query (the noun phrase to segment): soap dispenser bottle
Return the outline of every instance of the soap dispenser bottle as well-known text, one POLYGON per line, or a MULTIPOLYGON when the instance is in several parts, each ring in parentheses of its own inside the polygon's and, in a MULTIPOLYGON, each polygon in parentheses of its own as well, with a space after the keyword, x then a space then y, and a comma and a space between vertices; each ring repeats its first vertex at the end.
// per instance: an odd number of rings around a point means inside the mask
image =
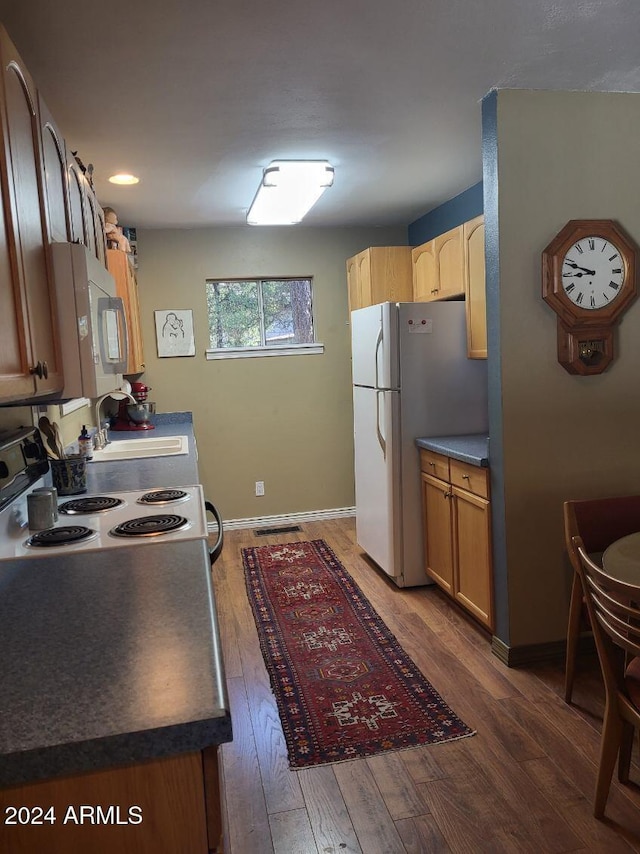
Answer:
POLYGON ((83 425, 81 433, 78 438, 78 442, 79 454, 88 460, 93 459, 93 439, 88 433, 86 425, 83 425))

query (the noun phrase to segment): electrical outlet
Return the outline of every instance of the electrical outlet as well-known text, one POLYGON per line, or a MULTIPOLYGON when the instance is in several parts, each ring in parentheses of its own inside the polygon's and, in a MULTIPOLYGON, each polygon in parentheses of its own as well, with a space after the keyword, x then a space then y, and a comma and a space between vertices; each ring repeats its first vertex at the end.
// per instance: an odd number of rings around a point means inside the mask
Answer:
POLYGON ((257 481, 255 484, 255 495, 259 497, 260 496, 264 496, 265 492, 264 483, 263 481, 257 481))

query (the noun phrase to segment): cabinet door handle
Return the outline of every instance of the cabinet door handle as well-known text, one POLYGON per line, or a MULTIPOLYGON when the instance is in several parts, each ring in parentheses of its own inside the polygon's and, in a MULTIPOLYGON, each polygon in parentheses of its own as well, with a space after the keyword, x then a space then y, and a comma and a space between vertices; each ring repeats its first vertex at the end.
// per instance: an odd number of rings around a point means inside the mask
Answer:
POLYGON ((43 377, 46 379, 48 378, 48 366, 46 361, 45 360, 42 364, 43 377))
POLYGON ((470 480, 470 476, 468 474, 464 474, 463 473, 462 478, 466 480, 470 480))
MULTIPOLYGON (((383 458, 386 459, 386 447, 387 445, 385 437, 381 431, 380 410, 379 404, 380 400, 380 395, 384 393, 380 390, 376 390, 376 435, 383 454, 383 458)), ((384 405, 385 400, 383 396, 382 400, 384 405)))
POLYGON ((428 461, 428 465, 431 465, 429 466, 435 467, 435 462, 431 461, 428 461))
POLYGON ((41 380, 44 375, 43 365, 39 360, 36 365, 30 368, 30 374, 36 374, 41 380))

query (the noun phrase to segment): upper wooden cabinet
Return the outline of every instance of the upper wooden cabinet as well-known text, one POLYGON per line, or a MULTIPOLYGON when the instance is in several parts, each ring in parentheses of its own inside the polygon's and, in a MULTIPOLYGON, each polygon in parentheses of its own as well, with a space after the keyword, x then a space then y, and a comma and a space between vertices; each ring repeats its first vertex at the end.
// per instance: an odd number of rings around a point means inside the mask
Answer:
MULTIPOLYGON (((95 232, 96 236, 96 253, 97 257, 106 268, 107 266, 106 254, 107 248, 105 226, 105 218, 104 211, 94 195, 95 203, 93 210, 95 232)), ((91 192, 94 193, 92 188, 91 192)))
POLYGON ((468 354, 469 358, 487 359, 486 289, 485 282, 485 249, 484 240, 485 236, 484 215, 463 224, 464 263, 465 273, 464 277, 465 289, 468 354))
POLYGON ((106 267, 106 248, 104 214, 93 189, 72 153, 68 151, 65 142, 45 102, 39 93, 39 103, 45 194, 48 235, 51 242, 78 242, 87 245, 102 265, 106 267))
POLYGON ((397 247, 370 247, 347 260, 347 276, 350 311, 388 301, 412 301, 411 248, 407 246, 397 247))
POLYGON ((104 214, 92 188, 75 158, 71 152, 67 152, 67 184, 71 242, 77 242, 85 244, 101 263, 106 267, 106 246, 104 214))
POLYGON ((89 248, 103 266, 107 267, 106 256, 106 245, 104 213, 96 197, 93 189, 83 175, 84 183, 86 229, 89 235, 89 248))
POLYGON ((41 133, 48 234, 50 242, 69 242, 71 237, 68 193, 67 188, 67 155, 65 141, 58 129, 52 116, 40 93, 38 99, 41 133))
POLYGON ((88 246, 89 242, 86 226, 86 218, 84 200, 84 176, 75 158, 71 153, 67 151, 67 178, 70 221, 70 242, 81 243, 88 246))
POLYGON ((463 227, 459 226, 412 250, 413 274, 413 301, 427 301, 447 299, 464 296, 464 270, 463 227))
POLYGON ((436 238, 436 252, 439 270, 439 288, 437 297, 441 299, 464 296, 464 265, 463 242, 463 227, 457 227, 436 238))
POLYGON ((436 241, 434 239, 412 249, 413 301, 429 301, 437 299, 439 280, 437 257, 436 252, 436 241))
POLYGON ((359 286, 357 256, 347 259, 346 265, 348 294, 348 302, 349 312, 362 306, 359 286))
POLYGON ((481 215, 417 247, 412 250, 413 278, 413 301, 443 300, 464 297, 466 302, 467 344, 469 358, 487 359, 486 296, 485 279, 484 216, 481 215))
POLYGON ((0 174, 2 205, 0 216, 0 307, 4 324, 0 347, 0 400, 9 401, 54 394, 62 389, 63 383, 58 336, 56 306, 49 251, 38 102, 35 86, 5 30, 0 27, 0 54, 2 62, 0 104, 1 119, 0 174))
POLYGON ((127 253, 116 249, 106 249, 108 269, 116 281, 117 295, 123 299, 127 321, 127 342, 128 352, 127 367, 124 373, 129 375, 143 372, 145 367, 140 318, 138 290, 135 271, 127 253))

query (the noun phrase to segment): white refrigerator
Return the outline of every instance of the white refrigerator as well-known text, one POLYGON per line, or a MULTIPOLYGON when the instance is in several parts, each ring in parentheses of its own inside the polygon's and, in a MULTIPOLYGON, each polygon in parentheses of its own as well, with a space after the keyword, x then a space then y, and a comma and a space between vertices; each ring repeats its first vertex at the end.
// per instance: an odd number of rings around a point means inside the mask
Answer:
POLYGON ((424 568, 419 451, 415 444, 415 438, 488 432, 486 361, 467 359, 465 305, 462 301, 425 303, 384 303, 353 311, 351 317, 355 458, 356 531, 358 544, 399 587, 422 585, 432 583, 424 568))

